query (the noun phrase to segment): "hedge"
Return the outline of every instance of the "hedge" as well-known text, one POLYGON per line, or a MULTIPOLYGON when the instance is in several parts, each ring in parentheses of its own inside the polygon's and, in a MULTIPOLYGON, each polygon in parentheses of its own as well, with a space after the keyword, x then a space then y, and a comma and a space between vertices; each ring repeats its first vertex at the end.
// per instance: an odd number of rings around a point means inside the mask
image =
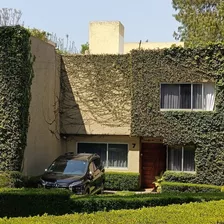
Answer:
MULTIPOLYGON (((140 178, 139 173, 123 172, 106 172, 105 178, 105 189, 112 190, 118 190, 122 191, 127 190, 131 191, 134 190, 140 190, 139 179, 140 178)), ((0 172, 0 188, 3 187, 22 187, 24 186, 30 188, 37 188, 39 183, 40 183, 40 176, 30 177, 26 177, 22 176, 22 174, 18 172, 0 172)))
POLYGON ((0 206, 1 204, 0 213, 0 217, 6 216, 11 217, 37 215, 42 215, 45 213, 57 215, 61 215, 66 214, 69 210, 71 214, 71 212, 68 208, 70 199, 70 192, 65 190, 61 190, 55 189, 56 190, 36 189, 13 189, 7 188, 9 189, 0 189, 0 206))
POLYGON ((24 178, 20 172, 16 171, 8 171, 4 172, 0 172, 0 188, 5 187, 3 188, 7 187, 11 188, 22 187, 24 186, 24 178))
POLYGON ((33 74, 33 60, 30 49, 30 33, 25 28, 18 26, 1 26, 0 29, 0 171, 19 171, 21 170, 24 153, 26 145, 28 126, 29 107, 30 103, 31 95, 30 91, 33 74))
POLYGON ((71 195, 70 191, 64 190, 28 189, 0 189, 0 203, 1 207, 0 212, 0 217, 24 217, 47 214, 54 215, 73 214, 74 212, 83 213, 90 213, 100 211, 105 211, 125 209, 136 209, 144 207, 165 206, 172 204, 180 204, 192 202, 198 202, 224 199, 224 193, 204 193, 192 194, 188 193, 176 194, 140 194, 124 196, 115 195, 87 196, 81 196, 71 195))
POLYGON ((123 172, 106 172, 105 178, 106 176, 105 185, 105 189, 112 190, 139 190, 140 188, 140 184, 139 186, 140 181, 139 180, 140 176, 139 173, 123 172))
POLYGON ((164 223, 180 224, 178 223, 187 224, 208 224, 213 223, 220 224, 224 223, 224 215, 223 210, 224 204, 224 200, 220 201, 197 203, 193 203, 181 205, 170 205, 166 207, 145 208, 137 210, 125 210, 106 212, 99 212, 91 214, 78 214, 59 216, 58 217, 45 215, 41 217, 38 216, 34 217, 24 218, 20 218, 0 219, 0 223, 9 224, 32 224, 37 223, 46 224, 50 223, 71 224, 75 223, 90 224, 88 223, 97 224, 127 224, 125 223, 134 224, 153 224, 164 223))
POLYGON ((183 183, 173 182, 161 182, 161 192, 164 193, 182 192, 189 192, 193 193, 204 192, 220 192, 221 190, 221 186, 212 185, 202 184, 183 183))
POLYGON ((169 182, 173 182, 190 183, 195 183, 196 181, 196 173, 179 172, 171 171, 165 171, 162 176, 164 181, 169 182))

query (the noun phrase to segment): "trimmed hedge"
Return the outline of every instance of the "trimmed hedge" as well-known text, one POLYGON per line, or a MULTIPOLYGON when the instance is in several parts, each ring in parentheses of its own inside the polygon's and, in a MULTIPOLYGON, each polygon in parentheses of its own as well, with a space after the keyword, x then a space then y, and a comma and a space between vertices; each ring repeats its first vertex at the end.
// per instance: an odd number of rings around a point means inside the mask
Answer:
POLYGON ((136 209, 144 207, 166 206, 170 204, 181 204, 193 202, 198 202, 224 199, 224 194, 220 192, 219 193, 195 194, 174 194, 176 195, 170 194, 143 194, 132 196, 125 196, 121 197, 117 196, 98 196, 75 198, 73 198, 72 207, 71 207, 75 212, 82 213, 86 213, 84 212, 90 213, 100 211, 105 211, 125 209, 136 209))
POLYGON ((123 172, 106 172, 105 178, 105 189, 112 190, 138 190, 140 189, 139 180, 140 176, 139 173, 123 172))
POLYGON ((196 173, 179 172, 171 171, 165 171, 163 175, 164 182, 165 181, 170 182, 174 182, 191 183, 196 183, 196 173))
POLYGON ((134 224, 146 224, 150 223, 153 224, 164 223, 180 224, 178 223, 187 224, 209 224, 214 223, 219 224, 224 223, 224 213, 223 215, 224 200, 220 201, 197 203, 193 203, 181 205, 172 205, 165 207, 145 208, 138 210, 125 210, 106 212, 99 212, 92 214, 77 214, 54 217, 56 216, 49 216, 45 215, 42 217, 36 216, 38 217, 20 218, 0 219, 0 223, 11 224, 25 224, 27 223, 32 224, 36 223, 47 224, 51 223, 70 224, 76 223, 89 224, 89 223, 96 224, 127 224, 125 223, 134 224))
POLYGON ((61 190, 31 189, 11 189, 0 189, 0 206, 1 204, 0 213, 0 218, 5 216, 10 217, 27 216, 42 215, 45 213, 57 215, 61 215, 66 214, 69 210, 71 214, 70 208, 68 209, 70 198, 71 193, 65 190, 61 190))
POLYGON ((189 192, 193 193, 204 192, 220 192, 221 190, 221 186, 212 185, 202 184, 183 183, 174 182, 162 182, 161 185, 161 192, 164 193, 181 192, 189 192))
POLYGON ((3 186, 3 188, 7 187, 12 188, 23 187, 24 185, 24 178, 20 172, 14 171, 8 171, 6 172, 0 172, 0 188, 2 188, 3 186))
POLYGON ((83 213, 90 213, 100 211, 105 211, 125 209, 136 209, 144 207, 165 206, 172 204, 180 204, 192 202, 198 202, 224 199, 224 193, 204 193, 192 194, 188 193, 174 194, 140 194, 124 196, 115 195, 89 196, 81 196, 71 195, 70 191, 62 190, 30 189, 0 189, 0 203, 1 207, 0 212, 0 217, 24 217, 38 215, 42 215, 46 213, 52 215, 56 215, 73 214, 74 212, 83 213))

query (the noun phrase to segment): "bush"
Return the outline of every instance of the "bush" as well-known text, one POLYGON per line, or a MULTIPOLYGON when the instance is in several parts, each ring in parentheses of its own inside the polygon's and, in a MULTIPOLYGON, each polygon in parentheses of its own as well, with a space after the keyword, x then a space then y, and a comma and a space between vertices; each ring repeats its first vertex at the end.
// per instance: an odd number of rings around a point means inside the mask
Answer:
POLYGON ((189 192, 193 193, 204 192, 219 192, 221 191, 221 187, 219 186, 203 184, 197 184, 187 183, 169 182, 162 182, 161 185, 161 192, 165 193, 176 192, 189 192))
POLYGON ((0 188, 16 188, 23 187, 24 185, 24 178, 20 172, 14 171, 6 171, 4 172, 0 172, 0 188))
POLYGON ((68 209, 70 197, 70 192, 65 190, 61 190, 55 189, 57 190, 35 189, 25 189, 22 188, 18 189, 0 189, 0 203, 1 207, 0 212, 0 217, 8 216, 9 217, 27 216, 42 215, 45 213, 58 215, 62 215, 67 213, 69 209, 68 209))
POLYGON ((38 217, 40 216, 26 218, 0 219, 0 223, 21 224, 29 224, 40 223, 44 224, 53 223, 62 223, 71 224, 75 223, 90 224, 88 223, 97 224, 99 223, 104 224, 127 224, 125 223, 134 224, 140 223, 145 224, 151 223, 152 224, 164 223, 180 224, 178 223, 186 224, 190 224, 201 223, 206 224, 215 223, 219 224, 224 223, 223 209, 224 205, 224 200, 218 201, 198 203, 193 203, 181 205, 172 205, 165 207, 145 208, 138 210, 125 210, 106 212, 98 212, 94 214, 76 214, 60 216, 57 217, 53 216, 44 215, 43 217, 38 217))
POLYGON ((164 181, 169 182, 174 182, 191 183, 196 183, 196 174, 194 173, 179 172, 171 171, 165 171, 163 175, 163 177, 164 181))
POLYGON ((0 217, 25 217, 37 215, 42 215, 46 213, 50 215, 56 215, 73 214, 74 212, 81 213, 90 213, 100 211, 105 211, 125 209, 136 209, 144 207, 166 206, 170 204, 180 204, 192 202, 198 202, 224 199, 224 193, 199 193, 195 194, 191 193, 171 194, 139 194, 123 196, 117 195, 83 196, 71 195, 70 191, 59 189, 50 190, 42 189, 0 189, 0 203, 1 207, 0 212, 0 217))
POLYGON ((106 172, 105 178, 106 176, 105 185, 105 189, 112 190, 139 190, 140 188, 139 181, 140 177, 139 173, 121 172, 106 172))
POLYGON ((80 213, 86 213, 84 212, 90 213, 100 211, 105 211, 125 209, 136 209, 144 207, 166 206, 170 204, 181 204, 193 202, 198 202, 224 199, 224 194, 220 192, 218 193, 200 193, 194 194, 190 193, 172 194, 137 194, 133 196, 122 196, 124 197, 116 196, 97 196, 72 198, 73 202, 71 203, 71 207, 73 211, 80 213))

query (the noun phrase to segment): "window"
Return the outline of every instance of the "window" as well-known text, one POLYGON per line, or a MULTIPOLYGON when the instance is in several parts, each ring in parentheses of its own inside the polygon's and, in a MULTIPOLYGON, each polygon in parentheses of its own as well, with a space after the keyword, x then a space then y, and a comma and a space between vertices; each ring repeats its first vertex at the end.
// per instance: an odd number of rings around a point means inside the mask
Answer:
POLYGON ((214 83, 204 83, 198 84, 194 83, 196 84, 161 84, 161 109, 181 109, 202 110, 210 111, 214 110, 215 92, 215 90, 214 83))
POLYGON ((178 146, 174 146, 172 147, 168 147, 167 155, 168 161, 168 167, 167 165, 168 170, 179 171, 195 171, 195 164, 194 160, 195 154, 195 150, 194 146, 183 146, 185 147, 178 146))
POLYGON ((127 167, 128 165, 128 145, 126 144, 106 143, 78 143, 78 153, 96 153, 101 157, 101 161, 104 166, 107 167, 127 167))

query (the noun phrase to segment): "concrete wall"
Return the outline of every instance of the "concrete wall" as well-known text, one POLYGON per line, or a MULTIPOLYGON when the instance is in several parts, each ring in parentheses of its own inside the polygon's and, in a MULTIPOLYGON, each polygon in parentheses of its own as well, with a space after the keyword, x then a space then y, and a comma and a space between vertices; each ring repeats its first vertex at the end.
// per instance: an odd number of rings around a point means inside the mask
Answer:
POLYGON ((181 46, 183 47, 184 46, 184 42, 143 42, 140 44, 136 42, 132 42, 128 43, 124 43, 124 54, 128 53, 132 50, 135 49, 139 49, 139 44, 140 46, 140 48, 145 50, 148 49, 157 49, 170 48, 172 45, 181 46))
POLYGON ((27 139, 27 146, 25 150, 23 173, 26 175, 38 175, 43 173, 44 169, 49 166, 52 161, 61 153, 61 146, 59 132, 59 106, 60 76, 60 59, 55 51, 55 47, 36 38, 32 37, 31 40, 31 49, 32 53, 35 57, 34 67, 33 65, 34 72, 34 76, 31 88, 31 92, 32 96, 30 108, 30 121, 27 139))
POLYGON ((95 143, 93 142, 102 143, 124 143, 128 144, 128 168, 121 168, 117 169, 107 168, 106 170, 112 171, 127 172, 139 172, 139 162, 140 160, 139 155, 140 145, 140 141, 138 137, 120 136, 108 136, 104 135, 92 136, 88 135, 90 136, 69 136, 65 139, 62 142, 63 148, 68 152, 73 152, 77 153, 77 143, 80 142, 84 142, 95 143))
POLYGON ((89 26, 89 50, 90 54, 122 54, 123 52, 124 29, 124 26, 118 21, 106 21, 102 22, 91 22, 89 26))

